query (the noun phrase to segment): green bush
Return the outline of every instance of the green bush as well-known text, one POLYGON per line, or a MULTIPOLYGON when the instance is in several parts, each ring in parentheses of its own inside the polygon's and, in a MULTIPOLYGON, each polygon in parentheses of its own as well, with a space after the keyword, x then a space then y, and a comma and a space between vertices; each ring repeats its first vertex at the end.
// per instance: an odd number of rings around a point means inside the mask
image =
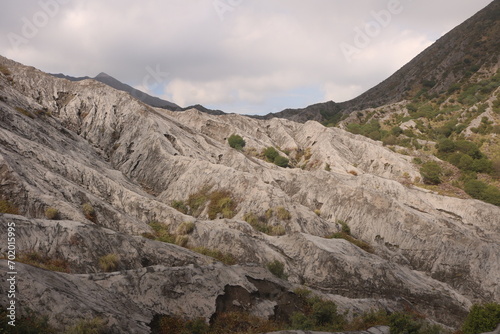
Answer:
POLYGON ((89 203, 84 203, 82 207, 82 210, 86 218, 87 219, 95 223, 96 221, 96 214, 95 210, 91 204, 89 203))
POLYGON ((290 327, 295 330, 313 330, 315 329, 315 325, 312 318, 305 314, 301 312, 294 312, 290 318, 291 325, 290 327))
POLYGON ((245 148, 246 142, 240 135, 234 134, 228 138, 228 142, 230 146, 230 147, 234 148, 238 150, 242 150, 244 146, 245 148))
POLYGON ((317 325, 322 326, 336 322, 338 316, 337 312, 337 308, 334 302, 328 301, 319 300, 314 302, 312 306, 312 317, 314 321, 317 325))
POLYGON ((30 252, 25 252, 19 254, 16 260, 19 262, 27 264, 44 269, 54 271, 68 273, 70 272, 70 263, 66 260, 62 258, 56 257, 49 257, 41 254, 35 251, 30 252))
POLYGON ((462 327, 463 334, 474 334, 493 331, 500 322, 500 304, 494 303, 488 303, 490 304, 478 305, 473 305, 462 327))
POLYGON ((182 213, 186 214, 188 213, 188 209, 184 201, 180 200, 175 200, 171 202, 171 207, 182 213))
POLYGON ((285 235, 286 231, 284 227, 280 225, 268 225, 268 218, 264 216, 258 217, 255 213, 249 212, 244 215, 243 219, 249 224, 256 230, 263 233, 273 236, 278 236, 285 235))
POLYGON ((441 180, 442 170, 438 163, 434 162, 435 161, 431 161, 423 164, 421 168, 420 167, 420 172, 423 179, 424 183, 428 184, 432 184, 435 185, 441 183, 441 180))
POLYGON ((111 272, 117 270, 119 266, 119 258, 118 254, 110 253, 99 258, 99 267, 102 271, 107 272, 111 272))
POLYGON ((289 211, 283 207, 277 207, 275 210, 276 216, 278 219, 283 220, 289 220, 291 219, 291 215, 289 211))
POLYGON ((449 153, 454 152, 456 148, 453 140, 447 138, 440 140, 437 144, 437 148, 439 152, 449 153))
POLYGON ((422 324, 413 318, 411 315, 402 313, 393 313, 389 318, 390 330, 390 334, 417 334, 421 328, 422 324))
POLYGON ((337 313, 337 307, 335 303, 331 301, 325 300, 315 296, 310 297, 310 291, 301 288, 300 294, 296 294, 303 300, 304 306, 302 312, 297 312, 292 315, 290 319, 291 323, 291 328, 295 329, 308 330, 336 331, 344 329, 346 322, 345 317, 337 313))
POLYGON ((5 200, 0 200, 0 213, 10 214, 19 215, 19 210, 14 204, 9 201, 5 200))
POLYGON ((289 163, 289 159, 280 155, 278 155, 274 160, 274 164, 275 164, 280 167, 284 168, 288 167, 289 163))
POLYGON ((142 236, 150 239, 173 244, 175 243, 175 238, 176 237, 171 234, 170 233, 167 225, 156 221, 149 222, 149 226, 153 229, 153 233, 144 233, 142 236))
POLYGON ((197 192, 192 194, 188 197, 187 203, 186 203, 189 209, 188 211, 191 216, 198 217, 201 213, 202 211, 209 199, 209 194, 210 188, 209 186, 205 186, 197 192))
POLYGON ((494 205, 500 206, 500 190, 492 185, 488 185, 481 181, 472 178, 468 179, 464 182, 464 189, 467 194, 476 199, 478 199, 494 205))
POLYGON ((196 252, 213 258, 227 265, 233 265, 237 263, 236 259, 233 255, 228 253, 224 253, 220 251, 215 249, 211 249, 203 247, 198 247, 190 249, 196 252))
POLYGON ((50 220, 55 220, 59 219, 60 215, 59 210, 55 208, 51 207, 50 207, 45 210, 45 217, 50 220))
POLYGON ((285 280, 289 277, 285 274, 284 265, 284 264, 278 260, 273 260, 275 261, 270 262, 266 265, 267 269, 275 276, 281 279, 283 279, 285 280))
POLYGON ((348 225, 345 221, 341 220, 337 220, 336 223, 341 225, 341 228, 342 232, 347 233, 345 234, 351 235, 350 227, 348 225))
POLYGON ((264 157, 270 162, 274 163, 275 159, 279 156, 279 152, 273 147, 267 147, 263 152, 264 157))
POLYGON ((230 218, 234 217, 237 204, 233 198, 230 192, 226 190, 219 190, 213 192, 209 194, 208 198, 210 202, 208 206, 208 215, 209 219, 216 219, 220 213, 225 218, 230 218))

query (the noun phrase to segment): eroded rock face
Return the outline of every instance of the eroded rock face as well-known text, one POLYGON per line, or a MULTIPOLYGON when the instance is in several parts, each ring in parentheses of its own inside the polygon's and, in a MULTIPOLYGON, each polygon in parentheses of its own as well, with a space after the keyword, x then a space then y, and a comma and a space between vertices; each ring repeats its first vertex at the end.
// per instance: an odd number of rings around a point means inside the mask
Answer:
MULTIPOLYGON (((142 234, 152 232, 149 222, 156 221, 166 224, 172 233, 184 222, 192 222, 196 228, 187 236, 187 247, 205 247, 233 254, 241 265, 256 264, 235 274, 235 267, 215 266, 217 274, 229 277, 224 286, 189 285, 190 292, 176 291, 189 306, 188 298, 209 298, 206 305, 181 308, 182 316, 211 318, 219 306, 222 311, 230 304, 224 298, 233 295, 259 300, 259 288, 245 276, 275 259, 283 262, 291 284, 304 284, 322 291, 342 308, 357 311, 381 306, 391 310, 411 307, 449 326, 456 326, 472 302, 500 301, 500 241, 499 208, 479 201, 443 197, 418 188, 403 186, 398 180, 417 177, 418 171, 407 158, 385 148, 379 143, 338 129, 326 128, 313 121, 301 124, 279 119, 257 120, 237 115, 212 116, 197 111, 171 112, 145 106, 124 93, 90 80, 70 83, 0 57, 0 64, 10 69, 11 76, 0 75, 0 195, 17 205, 23 217, 1 216, 3 234, 6 219, 17 221, 19 251, 36 251, 48 256, 58 256, 69 261, 72 272, 88 276, 56 274, 24 266, 36 276, 50 275, 52 281, 75 280, 74 287, 85 277, 85 285, 72 296, 69 290, 60 304, 70 303, 87 289, 119 290, 120 298, 131 296, 140 312, 132 321, 139 332, 160 311, 175 313, 167 301, 156 309, 157 301, 144 290, 140 276, 144 274, 152 292, 161 294, 158 282, 184 270, 200 280, 210 277, 210 259, 180 247, 142 238, 142 234), (209 220, 206 208, 195 218, 171 208, 172 200, 183 200, 207 186, 212 190, 228 190, 237 204, 231 219, 209 220), (266 224, 282 227, 285 236, 270 236, 256 230, 244 221, 245 213, 266 216, 266 210, 280 207, 288 213, 287 217, 271 216, 266 224), (255 153, 268 146, 281 147, 300 168, 281 168, 257 158, 255 153), (368 253, 344 240, 324 238, 341 229, 338 220, 347 222, 353 235, 369 243, 375 254, 368 253), (98 258, 109 253, 120 254, 120 274, 98 274, 98 258), (244 153, 230 148, 226 139, 234 133, 242 135, 247 144, 244 153), (48 206, 57 208, 63 220, 55 222, 42 219, 48 206), (83 203, 90 203, 96 211, 95 219, 89 220, 82 210, 83 203), (196 289, 212 289, 209 297, 195 294, 196 289), (235 291, 225 287, 234 283, 235 291)), ((250 310, 265 316, 278 313, 273 301, 251 304, 250 310)), ((41 291, 59 293, 39 286, 28 288, 27 296, 39 296, 41 291)), ((46 303, 33 297, 30 306, 42 311, 46 303)), ((121 319, 110 309, 121 309, 113 304, 104 304, 101 310, 110 310, 113 319, 121 319)), ((62 307, 50 321, 63 323, 64 311, 62 307)), ((281 282, 283 301, 287 298, 287 282, 281 282)), ((87 296, 89 312, 97 312, 90 305, 91 296, 87 296)))

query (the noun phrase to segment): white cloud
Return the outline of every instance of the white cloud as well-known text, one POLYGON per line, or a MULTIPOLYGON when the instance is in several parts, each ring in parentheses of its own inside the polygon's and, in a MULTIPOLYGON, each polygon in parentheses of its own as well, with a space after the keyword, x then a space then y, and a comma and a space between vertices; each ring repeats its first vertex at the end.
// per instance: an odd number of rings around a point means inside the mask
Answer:
MULTIPOLYGON (((94 75, 103 71, 126 83, 152 92, 165 91, 164 96, 183 106, 197 103, 257 112, 299 107, 318 102, 318 95, 324 94, 325 99, 340 101, 352 98, 388 77, 442 34, 487 5, 490 0, 481 0, 465 3, 444 0, 438 3, 430 0, 413 1, 400 0, 404 10, 399 14, 392 15, 388 24, 348 62, 339 47, 343 42, 353 45, 356 29, 375 19, 372 12, 388 9, 389 0, 360 0, 356 2, 345 2, 325 0, 286 0, 220 1, 234 5, 231 11, 224 12, 222 21, 213 6, 214 0, 146 0, 142 1, 122 0, 73 0, 61 5, 57 13, 24 45, 14 49, 6 36, 10 33, 22 34, 23 18, 31 18, 42 9, 37 2, 20 0, 4 4, 0 24, 0 52, 5 56, 48 72, 62 72, 74 76, 94 75), (144 83, 149 69, 158 67, 169 73, 168 77, 154 82, 155 87, 144 83), (301 94, 301 90, 312 95, 298 99, 286 98, 301 94)), ((42 0, 48 2, 61 0, 42 0)))

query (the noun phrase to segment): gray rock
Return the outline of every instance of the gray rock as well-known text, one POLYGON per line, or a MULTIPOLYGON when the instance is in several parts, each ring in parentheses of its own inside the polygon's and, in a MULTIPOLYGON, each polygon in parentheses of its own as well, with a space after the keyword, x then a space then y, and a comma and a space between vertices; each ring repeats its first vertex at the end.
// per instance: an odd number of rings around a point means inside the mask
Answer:
MULTIPOLYGON (((210 248, 233 254, 241 265, 253 263, 261 267, 276 259, 284 263, 290 283, 278 283, 291 289, 298 284, 308 285, 324 297, 335 301, 341 310, 360 312, 375 308, 394 310, 411 308, 449 326, 457 326, 473 302, 500 301, 500 241, 499 208, 479 201, 447 197, 398 182, 403 178, 412 179, 420 174, 408 157, 394 153, 377 142, 311 121, 304 124, 278 119, 258 120, 236 115, 213 116, 195 110, 171 112, 146 106, 128 95, 91 80, 75 82, 59 79, 0 57, 0 64, 10 69, 11 76, 0 75, 0 176, 1 196, 17 205, 23 217, 1 215, 2 222, 15 221, 18 228, 18 251, 36 251, 47 256, 58 256, 70 262, 72 275, 52 273, 24 266, 42 281, 70 280, 77 287, 83 276, 87 285, 67 291, 51 319, 52 323, 63 322, 65 309, 78 310, 79 295, 87 296, 81 312, 95 312, 85 291, 118 291, 115 302, 101 305, 99 310, 118 323, 121 315, 113 313, 131 295, 138 316, 130 319, 140 331, 156 312, 175 312, 146 293, 159 293, 159 276, 185 270, 201 281, 206 275, 207 285, 189 285, 198 289, 211 289, 209 300, 214 301, 222 288, 208 269, 213 260, 180 247, 144 239, 141 234, 151 232, 150 221, 166 223, 172 234, 182 222, 193 222, 195 226, 187 241, 187 246, 210 248), (237 204, 234 218, 210 220, 206 208, 196 219, 171 208, 172 200, 184 200, 206 186, 221 190, 230 190, 237 204), (284 207, 290 214, 290 219, 271 218, 267 223, 285 228, 285 236, 269 236, 256 230, 242 219, 248 211, 262 217, 269 208, 284 207), (280 168, 251 154, 269 146, 279 147, 304 168, 280 168), (348 222, 353 236, 371 244, 373 255, 343 240, 324 238, 340 230, 339 220, 348 222), (116 274, 97 274, 99 257, 110 253, 120 254, 121 266, 116 274), (226 138, 233 133, 241 134, 247 143, 246 154, 230 148, 226 138), (43 219, 46 207, 58 208, 63 220, 55 222, 43 219), (91 203, 96 213, 95 219, 89 220, 82 211, 83 203, 91 203), (138 277, 144 273, 151 287, 149 292, 141 290, 138 277)), ((249 292, 256 291, 243 278, 246 274, 231 267, 219 266, 215 271, 249 292)), ((32 308, 43 311, 47 302, 39 298, 44 290, 48 296, 59 293, 43 286, 29 287, 25 284, 32 308)), ((212 316, 216 307, 208 302, 199 307, 183 300, 182 314, 187 317, 212 316)), ((251 305, 249 310, 262 316, 270 316, 274 301, 264 300, 251 305)), ((198 298, 193 289, 189 298, 198 298)))

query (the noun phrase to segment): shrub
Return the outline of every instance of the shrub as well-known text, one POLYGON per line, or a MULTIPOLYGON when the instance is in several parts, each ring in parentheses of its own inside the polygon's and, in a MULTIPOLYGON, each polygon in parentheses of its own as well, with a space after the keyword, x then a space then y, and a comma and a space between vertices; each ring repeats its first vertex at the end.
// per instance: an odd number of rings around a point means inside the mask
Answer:
POLYGON ((473 169, 473 163, 474 161, 472 157, 468 155, 464 154, 460 157, 460 159, 457 165, 458 168, 465 171, 472 171, 473 169))
POLYGON ((188 213, 188 209, 184 201, 180 200, 175 200, 171 202, 171 207, 182 213, 186 214, 188 213))
POLYGON ((263 233, 274 236, 280 236, 286 233, 284 226, 279 225, 272 226, 267 224, 267 218, 263 216, 259 217, 253 213, 249 212, 244 215, 243 219, 249 224, 256 230, 263 233))
POLYGON ((274 160, 274 164, 280 167, 284 168, 288 167, 289 161, 289 159, 280 155, 278 155, 274 160))
POLYGON ((59 210, 55 208, 51 207, 50 207, 45 210, 45 217, 50 220, 55 220, 59 219, 60 215, 59 210))
POLYGON ((398 127, 400 126, 396 126, 391 129, 391 134, 397 137, 398 136, 402 134, 403 132, 402 128, 398 127))
POLYGON ((317 325, 322 326, 329 324, 336 323, 338 319, 336 318, 339 316, 337 312, 337 307, 334 302, 330 301, 318 300, 313 302, 312 309, 312 318, 317 325))
POLYGON ((372 247, 367 243, 361 240, 357 239, 350 235, 344 232, 339 232, 331 235, 326 238, 335 239, 343 239, 360 248, 367 252, 371 253, 375 253, 372 247))
POLYGON ((477 159, 472 162, 472 166, 471 169, 476 172, 479 173, 491 173, 493 170, 493 162, 490 160, 486 158, 480 158, 482 159, 477 159))
POLYGON ((92 319, 84 319, 79 321, 73 326, 66 330, 66 334, 103 334, 108 333, 108 329, 105 324, 104 320, 100 318, 94 318, 92 319))
POLYGON ((278 260, 274 260, 266 265, 267 269, 275 276, 281 279, 282 279, 286 280, 288 277, 285 273, 284 268, 284 264, 278 260))
POLYGON ((274 162, 277 156, 279 156, 279 152, 273 147, 266 147, 268 148, 264 149, 263 154, 269 162, 274 162))
POLYGON ((338 314, 336 305, 333 301, 325 300, 315 296, 310 297, 310 291, 303 289, 299 289, 297 295, 302 299, 305 306, 303 312, 295 312, 290 319, 292 324, 292 328, 306 330, 325 330, 332 331, 341 330, 345 327, 346 323, 344 316, 338 314))
POLYGON ((186 247, 189 240, 189 237, 186 235, 177 235, 175 238, 175 244, 181 247, 186 247))
POLYGON ((478 146, 474 143, 470 141, 464 140, 460 140, 455 142, 455 146, 457 150, 472 157, 472 158, 479 159, 483 157, 482 153, 480 151, 478 146))
POLYGON ((473 305, 462 327, 463 334, 474 334, 493 331, 500 322, 500 304, 494 303, 488 303, 490 304, 478 305, 473 305))
POLYGON ((342 220, 337 220, 337 224, 340 224, 341 226, 341 228, 342 232, 343 232, 349 235, 351 234, 350 228, 346 222, 342 220))
POLYGON ((494 205, 500 206, 500 190, 494 186, 485 184, 484 182, 471 178, 464 182, 464 189, 467 194, 476 199, 478 199, 494 205))
POLYGON ((236 259, 233 255, 228 253, 224 253, 218 250, 206 248, 204 247, 197 247, 190 250, 192 250, 203 255, 205 255, 213 258, 227 265, 233 265, 237 263, 236 259))
POLYGON ((118 254, 110 253, 99 258, 99 267, 102 271, 107 272, 111 272, 117 270, 119 266, 119 258, 118 254))
POLYGON ((232 218, 235 214, 235 210, 237 205, 235 201, 234 201, 230 192, 226 190, 219 190, 211 193, 208 197, 210 201, 208 208, 208 215, 209 219, 216 219, 220 213, 225 218, 232 218))
POLYGON ((275 236, 281 236, 286 234, 286 230, 284 226, 280 225, 274 225, 276 226, 272 226, 271 231, 269 234, 275 236))
POLYGON ((195 217, 199 216, 205 205, 209 199, 209 192, 210 188, 209 186, 205 186, 197 192, 189 196, 187 201, 187 205, 189 208, 189 214, 190 214, 195 217))
POLYGON ((176 231, 177 234, 182 235, 186 235, 191 234, 194 230, 195 226, 194 222, 182 222, 178 227, 176 231))
POLYGON ((167 225, 160 223, 156 221, 153 221, 149 223, 149 225, 153 230, 153 234, 143 234, 144 237, 155 240, 168 243, 175 243, 175 237, 172 235, 170 233, 167 225))
POLYGON ((291 328, 299 330, 311 330, 315 329, 315 325, 312 318, 301 312, 294 312, 290 318, 291 324, 291 328))
POLYGON ((238 150, 242 150, 245 146, 246 144, 245 140, 240 136, 236 134, 232 134, 228 139, 228 142, 230 146, 231 147, 238 150))
POLYGON ((441 177, 442 171, 440 165, 433 161, 430 162, 428 162, 424 163, 420 169, 420 172, 423 179, 423 182, 427 184, 437 184, 441 183, 441 177))
POLYGON ((70 265, 68 261, 64 259, 56 257, 57 258, 51 258, 44 256, 37 252, 34 251, 22 253, 15 259, 19 262, 34 266, 40 268, 53 271, 68 273, 70 272, 70 265))
POLYGON ((277 207, 276 210, 276 215, 278 219, 283 220, 289 220, 291 219, 291 215, 290 212, 283 207, 277 207))
POLYGON ((0 213, 10 214, 19 215, 19 210, 14 204, 9 201, 5 200, 0 200, 0 213))
POLYGON ((95 210, 91 204, 87 202, 88 203, 84 203, 82 207, 82 210, 85 216, 85 218, 95 223, 96 221, 96 214, 95 210))
POLYGON ((411 315, 407 314, 399 313, 394 313, 389 317, 390 329, 390 334, 417 334, 422 326, 422 324, 414 319, 411 315))
POLYGON ((439 141, 437 145, 437 148, 439 152, 443 152, 447 153, 454 152, 456 148, 455 145, 455 143, 450 139, 446 138, 444 139, 439 141))

